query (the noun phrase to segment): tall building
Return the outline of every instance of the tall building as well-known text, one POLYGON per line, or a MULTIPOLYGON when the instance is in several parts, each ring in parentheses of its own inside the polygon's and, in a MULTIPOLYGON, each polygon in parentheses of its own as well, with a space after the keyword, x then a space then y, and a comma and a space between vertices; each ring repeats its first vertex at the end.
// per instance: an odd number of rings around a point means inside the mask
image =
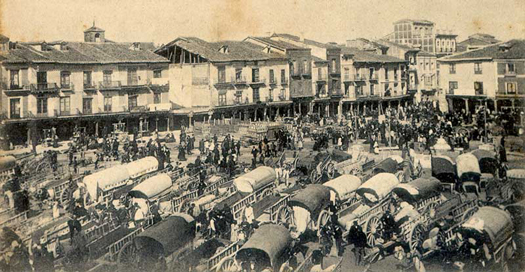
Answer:
POLYGON ((84 129, 92 134, 103 136, 113 131, 142 132, 169 129, 171 121, 169 114, 171 107, 168 95, 169 87, 167 78, 168 72, 168 60, 147 50, 143 50, 137 45, 131 45, 109 42, 105 39, 104 30, 93 27, 85 31, 85 42, 49 42, 9 43, 8 49, 0 51, 1 68, 2 124, 9 128, 7 138, 14 144, 20 144, 28 139, 37 140, 42 137, 43 129, 56 128, 57 136, 63 139, 69 139, 75 127, 84 129), (34 135, 27 135, 30 127, 34 135))
POLYGON ((506 42, 487 46, 479 49, 464 52, 442 58, 438 60, 441 66, 441 77, 450 109, 457 110, 461 109, 472 112, 479 106, 487 103, 489 109, 499 111, 506 108, 524 108, 525 94, 525 40, 511 40, 506 42))
POLYGON ((433 22, 426 20, 418 20, 404 19, 394 23, 394 32, 387 37, 391 41, 399 44, 419 47, 424 51, 429 53, 444 54, 453 54, 456 50, 456 39, 457 35, 451 33, 450 31, 436 30, 433 22))
POLYGON ((233 117, 248 120, 261 120, 272 119, 276 117, 291 114, 290 83, 290 70, 286 56, 268 47, 260 46, 249 42, 233 41, 208 42, 195 37, 180 37, 158 49, 156 53, 170 60, 170 92, 182 109, 174 110, 174 114, 186 114, 195 115, 196 119, 233 117))

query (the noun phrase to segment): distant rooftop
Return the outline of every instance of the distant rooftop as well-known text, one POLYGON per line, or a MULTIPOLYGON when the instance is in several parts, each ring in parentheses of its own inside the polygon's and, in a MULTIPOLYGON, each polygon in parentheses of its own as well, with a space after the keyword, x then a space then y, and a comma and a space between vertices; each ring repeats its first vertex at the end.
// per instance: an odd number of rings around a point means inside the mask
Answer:
POLYGON ((525 59, 525 40, 514 39, 509 41, 490 45, 477 49, 471 51, 467 51, 462 53, 456 54, 442 58, 441 61, 454 61, 484 59, 490 60, 497 59, 525 59))
POLYGON ((409 22, 418 24, 433 25, 434 25, 434 23, 430 21, 426 20, 410 19, 402 19, 397 21, 393 23, 396 24, 409 22))

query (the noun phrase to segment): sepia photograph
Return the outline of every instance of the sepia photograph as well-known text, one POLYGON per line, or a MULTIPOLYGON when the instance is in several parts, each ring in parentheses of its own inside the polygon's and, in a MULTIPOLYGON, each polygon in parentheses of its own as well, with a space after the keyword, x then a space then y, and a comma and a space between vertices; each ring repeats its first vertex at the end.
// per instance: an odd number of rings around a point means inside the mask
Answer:
POLYGON ((347 272, 444 272, 525 271, 525 0, 81 0, 2 0, 0 4, 0 272, 347 272))

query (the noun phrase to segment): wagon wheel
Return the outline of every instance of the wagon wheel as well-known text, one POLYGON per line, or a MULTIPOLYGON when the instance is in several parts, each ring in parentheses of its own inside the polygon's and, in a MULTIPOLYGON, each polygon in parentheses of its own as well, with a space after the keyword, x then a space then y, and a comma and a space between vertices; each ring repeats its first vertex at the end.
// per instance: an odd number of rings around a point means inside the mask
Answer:
POLYGON ((322 227, 326 226, 330 221, 330 215, 328 211, 327 210, 323 210, 319 215, 317 222, 317 233, 319 238, 320 236, 320 234, 322 227))
POLYGON ((279 223, 286 225, 292 225, 293 221, 293 213, 290 208, 286 207, 287 206, 283 206, 278 209, 276 218, 276 222, 279 223))
POLYGON ((381 237, 381 231, 383 227, 380 219, 378 216, 372 215, 367 221, 365 225, 365 232, 367 236, 367 241, 368 245, 373 247, 378 241, 381 237))
POLYGON ((193 181, 194 182, 189 182, 186 186, 186 190, 191 192, 192 191, 196 190, 198 187, 198 186, 197 182, 193 181))
POLYGON ((426 207, 424 211, 425 214, 428 214, 429 217, 433 219, 434 218, 435 218, 437 203, 435 202, 430 202, 426 207))
POLYGON ((132 241, 126 243, 121 249, 118 254, 117 262, 122 266, 136 266, 137 254, 137 249, 132 241))
POLYGON ((310 175, 310 182, 313 184, 318 182, 318 181, 321 177, 322 173, 318 173, 316 170, 312 170, 311 174, 310 175))
POLYGON ((327 166, 326 171, 329 178, 332 179, 334 178, 336 171, 334 163, 331 160, 327 166))
POLYGON ((272 195, 273 191, 271 188, 267 188, 269 189, 266 189, 262 192, 260 196, 261 198, 265 198, 271 195, 272 195))
POLYGON ((59 199, 58 199, 60 204, 63 205, 65 205, 70 199, 70 188, 66 187, 67 188, 64 188, 60 194, 59 199))
POLYGON ((468 209, 463 215, 461 219, 463 223, 464 222, 467 221, 476 211, 477 213, 478 207, 474 207, 469 209, 468 209))
POLYGON ((189 205, 189 201, 187 200, 183 200, 179 206, 178 211, 176 212, 182 213, 186 211, 188 209, 189 205))
POLYGON ((410 232, 409 239, 409 244, 411 252, 415 252, 416 249, 422 244, 424 236, 425 229, 422 224, 418 223, 412 228, 410 232))
POLYGON ((224 272, 233 271, 237 271, 239 270, 233 258, 232 257, 228 257, 228 258, 223 259, 220 263, 217 269, 217 272, 224 272))

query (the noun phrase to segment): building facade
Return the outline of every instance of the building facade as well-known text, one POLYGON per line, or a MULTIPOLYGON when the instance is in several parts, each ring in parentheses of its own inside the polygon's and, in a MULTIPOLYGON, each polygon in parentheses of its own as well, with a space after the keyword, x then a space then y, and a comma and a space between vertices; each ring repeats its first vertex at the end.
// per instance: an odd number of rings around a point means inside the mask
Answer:
POLYGON ((445 86, 446 92, 450 110, 456 110, 460 109, 474 112, 476 108, 487 103, 488 108, 493 110, 500 111, 507 108, 524 108, 523 102, 525 98, 525 40, 511 40, 501 44, 496 44, 446 57, 439 59, 442 82, 445 86))
POLYGON ((290 79, 290 70, 286 56, 275 52, 269 48, 256 45, 248 42, 234 41, 209 42, 193 37, 180 37, 155 52, 160 55, 169 59, 170 63, 170 94, 181 108, 174 114, 187 115, 195 115, 195 119, 235 117, 246 120, 265 120, 291 114, 290 79))
POLYGON ((154 53, 138 48, 111 42, 105 42, 103 30, 93 27, 86 31, 86 40, 90 42, 90 37, 97 37, 96 42, 11 43, 7 51, 2 52, 2 116, 4 125, 10 128, 8 137, 11 142, 19 144, 30 139, 41 139, 43 129, 56 128, 58 138, 70 138, 75 127, 84 128, 91 133, 101 136, 116 130, 131 132, 140 132, 158 129, 168 129, 170 124, 169 117, 170 103, 168 99, 168 61, 154 53), (30 136, 30 126, 35 135, 30 136))
POLYGON ((444 55, 449 55, 454 53, 457 51, 456 44, 456 39, 457 35, 445 30, 436 30, 433 22, 426 20, 418 20, 404 19, 394 23, 394 32, 388 35, 387 39, 392 42, 403 45, 407 45, 413 47, 418 47, 423 51, 430 53, 438 54, 439 56, 444 55))

